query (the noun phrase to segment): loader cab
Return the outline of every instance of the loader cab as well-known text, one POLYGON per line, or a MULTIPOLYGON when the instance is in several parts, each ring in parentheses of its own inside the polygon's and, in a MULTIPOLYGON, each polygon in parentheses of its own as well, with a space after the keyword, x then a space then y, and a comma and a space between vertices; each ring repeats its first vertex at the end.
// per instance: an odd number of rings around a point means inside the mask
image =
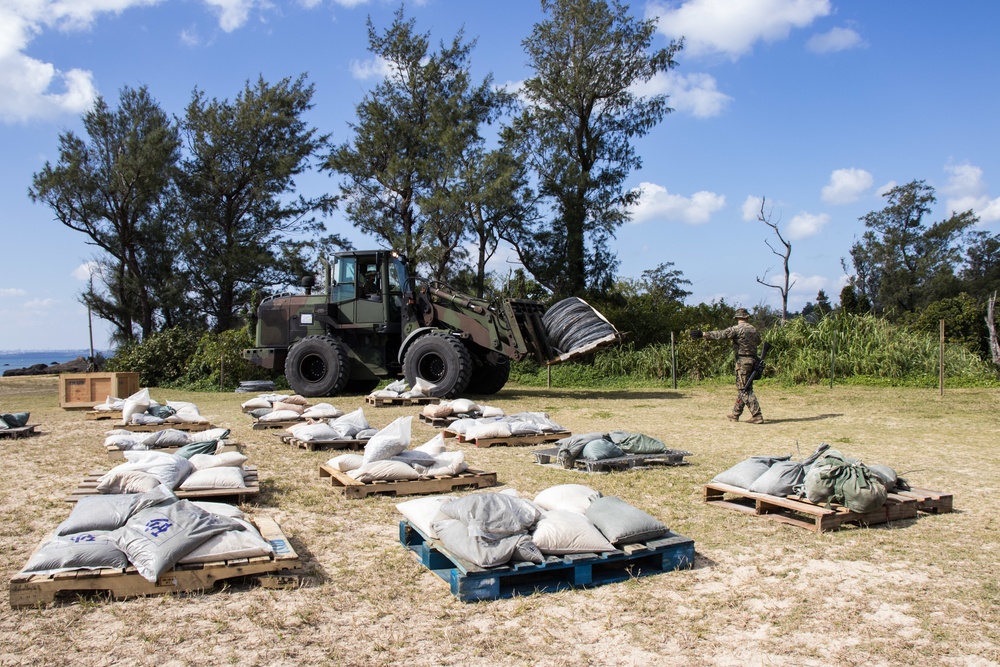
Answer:
POLYGON ((330 303, 336 307, 340 324, 371 325, 382 323, 400 324, 402 313, 403 289, 407 282, 405 263, 393 253, 381 251, 338 253, 334 258, 329 289, 330 303))

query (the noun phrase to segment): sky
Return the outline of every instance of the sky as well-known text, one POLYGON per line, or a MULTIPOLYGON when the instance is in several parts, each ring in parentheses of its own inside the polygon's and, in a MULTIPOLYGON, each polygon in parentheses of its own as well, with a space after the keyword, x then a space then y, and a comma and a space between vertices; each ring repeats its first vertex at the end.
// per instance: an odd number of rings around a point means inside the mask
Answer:
MULTIPOLYGON (((999 39, 1000 2, 818 0, 660 0, 629 3, 634 16, 657 19, 656 49, 684 37, 677 68, 644 85, 640 93, 667 93, 674 111, 636 144, 644 165, 630 176, 627 187, 641 189, 642 197, 614 241, 622 277, 633 278, 668 261, 690 281, 688 304, 724 300, 735 307, 780 306, 780 292, 760 284, 782 282, 782 260, 766 244, 779 247, 773 232, 757 219, 763 197, 766 214, 791 244, 789 310, 798 311, 823 289, 835 304, 846 281, 841 261, 864 231, 861 216, 884 207, 886 189, 921 178, 934 188, 938 199, 928 222, 944 219, 954 211, 975 210, 984 231, 1000 233, 999 39)), ((168 114, 181 116, 196 87, 211 98, 234 100, 248 80, 275 82, 305 74, 316 90, 307 121, 339 143, 350 140, 355 108, 383 72, 367 50, 366 20, 383 30, 401 3, 369 0, 0 0, 0 312, 0 350, 78 349, 89 346, 87 310, 79 303, 94 253, 85 236, 60 224, 47 206, 32 203, 27 194, 34 174, 58 159, 59 135, 71 131, 83 137, 81 118, 100 95, 114 108, 122 86, 145 86, 168 114)), ((423 0, 405 3, 405 14, 436 43, 450 42, 459 30, 477 42, 471 57, 473 75, 514 89, 531 75, 521 43, 543 17, 539 0, 423 0)), ((314 172, 296 180, 305 196, 338 192, 338 178, 314 172)), ((335 212, 325 224, 360 248, 380 246, 335 212)), ((94 347, 108 348, 108 325, 94 320, 94 347)), ((514 254, 505 250, 491 268, 516 268, 514 254)))

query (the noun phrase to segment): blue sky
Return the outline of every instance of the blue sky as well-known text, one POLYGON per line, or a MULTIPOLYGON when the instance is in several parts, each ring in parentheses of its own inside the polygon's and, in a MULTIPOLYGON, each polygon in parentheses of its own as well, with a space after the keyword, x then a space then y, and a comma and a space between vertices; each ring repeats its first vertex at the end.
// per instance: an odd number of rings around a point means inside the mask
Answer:
MULTIPOLYGON (((628 183, 644 192, 631 222, 619 230, 615 243, 623 276, 634 277, 667 261, 692 281, 689 304, 724 299, 735 306, 780 305, 779 293, 756 282, 781 278, 781 262, 764 244, 772 232, 754 218, 761 196, 792 248, 790 309, 798 310, 822 288, 835 302, 845 279, 840 263, 864 228, 857 218, 884 205, 881 193, 889 186, 923 178, 938 192, 933 221, 972 207, 980 216, 982 230, 1000 232, 1000 145, 997 122, 1000 3, 874 2, 831 0, 666 0, 630 3, 636 16, 659 16, 657 47, 682 34, 687 42, 675 71, 649 84, 649 91, 668 93, 675 111, 638 143, 644 164, 628 183)), ((376 82, 380 70, 367 51, 365 22, 369 15, 380 29, 388 26, 399 3, 369 0, 0 0, 0 221, 4 251, 0 260, 0 349, 59 349, 87 347, 87 315, 76 296, 86 287, 85 263, 94 256, 83 235, 56 223, 49 208, 31 203, 26 194, 33 174, 58 156, 58 133, 81 130, 80 116, 99 94, 115 105, 120 87, 146 85, 167 113, 181 115, 195 86, 214 97, 234 99, 246 82, 262 75, 271 82, 305 73, 317 89, 309 121, 338 143, 348 140, 355 106, 376 82)), ((521 43, 542 16, 538 0, 406 2, 406 14, 436 41, 450 41, 459 29, 479 41, 472 55, 473 73, 513 87, 529 76, 521 43)), ((337 191, 337 179, 313 173, 297 181, 305 195, 337 191)), ((375 246, 335 213, 326 223, 360 247, 375 246)), ((107 345, 106 325, 95 322, 95 345, 107 345)))

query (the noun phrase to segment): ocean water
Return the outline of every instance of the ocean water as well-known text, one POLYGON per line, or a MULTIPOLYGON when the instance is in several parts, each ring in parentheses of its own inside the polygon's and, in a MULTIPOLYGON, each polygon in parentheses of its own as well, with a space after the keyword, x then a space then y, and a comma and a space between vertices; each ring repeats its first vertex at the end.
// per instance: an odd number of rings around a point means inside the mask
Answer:
MULTIPOLYGON (((64 363, 81 356, 85 358, 90 354, 89 349, 78 349, 74 350, 0 350, 0 376, 4 370, 29 367, 36 364, 43 364, 64 363)), ((100 353, 108 357, 109 351, 95 350, 95 354, 100 353)))

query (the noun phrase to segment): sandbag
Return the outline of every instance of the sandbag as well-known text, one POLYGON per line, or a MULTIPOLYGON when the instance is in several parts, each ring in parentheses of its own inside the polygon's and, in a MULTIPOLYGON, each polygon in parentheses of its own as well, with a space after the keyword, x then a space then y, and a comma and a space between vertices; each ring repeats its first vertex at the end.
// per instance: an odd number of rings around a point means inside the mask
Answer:
POLYGON ((217 451, 219 443, 218 440, 210 440, 206 441, 188 444, 177 449, 174 453, 182 458, 189 459, 194 455, 203 454, 213 455, 217 451))
POLYGON ((622 450, 625 454, 651 454, 664 452, 668 449, 663 442, 657 439, 647 435, 639 433, 632 433, 621 431, 615 431, 609 434, 610 440, 622 450))
POLYGON ((608 540, 586 517, 578 513, 564 510, 548 511, 539 521, 532 532, 532 540, 544 555, 562 555, 578 553, 593 553, 614 551, 615 547, 608 540))
POLYGON ((95 531, 112 531, 123 526, 133 514, 149 507, 178 502, 173 492, 157 482, 152 491, 145 493, 131 493, 127 494, 82 496, 74 506, 69 516, 56 528, 55 535, 65 535, 95 531))
POLYGON ((4 424, 9 428, 18 428, 26 426, 30 416, 30 412, 19 412, 15 413, 5 413, 0 416, 0 423, 4 424))
POLYGON ((243 528, 243 530, 229 530, 213 536, 180 559, 180 564, 215 562, 269 556, 274 553, 273 547, 264 539, 253 525, 241 518, 234 518, 243 528))
POLYGON ((609 440, 599 439, 590 442, 584 447, 581 453, 581 458, 588 460, 602 460, 622 457, 626 454, 616 445, 609 440))
POLYGON ((127 556, 117 545, 110 532, 104 531, 90 531, 55 537, 42 545, 32 556, 24 568, 23 573, 42 574, 51 574, 78 569, 111 569, 122 570, 128 566, 127 556))
POLYGON ((355 438, 362 431, 371 428, 364 415, 362 407, 356 410, 346 414, 330 422, 330 425, 336 434, 341 438, 355 438))
POLYGON ((860 463, 843 466, 838 477, 836 498, 849 510, 860 513, 866 513, 876 510, 884 505, 887 497, 886 488, 878 478, 868 467, 860 463))
POLYGON ((612 543, 617 545, 641 542, 663 536, 668 530, 667 526, 647 513, 614 496, 603 496, 594 500, 586 512, 585 517, 598 528, 603 535, 612 543))
POLYGON ((364 457, 365 463, 388 459, 409 447, 411 436, 411 430, 412 416, 406 416, 397 419, 370 438, 364 448, 364 457))
POLYGON ((792 456, 753 456, 739 463, 727 470, 717 475, 712 481, 722 484, 726 484, 740 488, 749 489, 758 478, 766 472, 771 466, 780 461, 788 461, 792 456))
POLYGON ((779 496, 791 495, 800 491, 804 482, 806 471, 830 448, 826 443, 820 445, 814 453, 802 461, 778 461, 752 483, 749 488, 750 492, 779 496))

